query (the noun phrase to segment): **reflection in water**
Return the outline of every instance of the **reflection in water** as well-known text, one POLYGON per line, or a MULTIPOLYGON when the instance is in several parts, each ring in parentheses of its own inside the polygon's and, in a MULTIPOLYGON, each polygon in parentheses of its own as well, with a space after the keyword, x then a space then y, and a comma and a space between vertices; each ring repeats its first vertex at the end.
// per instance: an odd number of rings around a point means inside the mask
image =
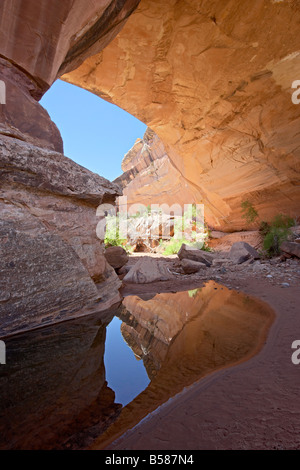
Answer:
POLYGON ((120 403, 124 406, 130 402, 141 392, 146 388, 150 381, 142 361, 136 359, 139 359, 127 345, 122 336, 120 327, 122 322, 116 316, 107 327, 107 335, 106 339, 104 360, 106 372, 106 378, 109 387, 115 391, 115 398, 116 402, 120 403))
POLYGON ((273 312, 261 302, 218 285, 211 281, 202 288, 187 292, 160 294, 149 296, 144 300, 136 296, 125 297, 122 308, 108 313, 106 322, 89 317, 7 339, 7 366, 0 366, 0 431, 1 439, 0 448, 75 448, 90 445, 97 436, 97 448, 106 445, 170 398, 209 373, 226 366, 232 365, 253 355, 261 345, 273 317, 273 312), (108 340, 105 345, 106 326, 115 314, 122 320, 121 330, 123 339, 119 328, 120 320, 115 318, 108 328, 108 340), (124 408, 118 403, 119 397, 123 404, 128 403, 124 408), (143 363, 148 375, 148 379, 143 368, 143 363), (124 346, 129 350, 125 354, 124 346))
POLYGON ((115 404, 115 394, 107 385, 105 378, 105 371, 103 359, 107 324, 116 312, 110 312, 105 323, 95 317, 83 318, 30 332, 6 339, 7 357, 7 365, 0 368, 0 449, 45 449, 58 448, 69 437, 90 428, 98 436, 120 411, 121 405, 115 404))

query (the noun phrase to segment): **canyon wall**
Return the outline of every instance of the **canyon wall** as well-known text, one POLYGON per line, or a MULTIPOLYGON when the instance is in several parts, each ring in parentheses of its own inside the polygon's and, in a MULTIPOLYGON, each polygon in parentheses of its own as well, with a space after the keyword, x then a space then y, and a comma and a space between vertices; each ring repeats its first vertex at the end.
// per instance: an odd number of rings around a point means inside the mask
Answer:
POLYGON ((62 152, 62 141, 56 127, 51 121, 46 111, 39 105, 38 101, 58 77, 64 72, 72 70, 81 64, 85 58, 102 50, 115 36, 121 29, 140 1, 138 0, 52 0, 2 0, 0 7, 0 79, 6 84, 6 103, 0 107, 0 134, 7 135, 62 152))
MULTIPOLYGON (((122 169, 124 173, 118 178, 114 182, 121 186, 123 191, 123 196, 127 197, 128 208, 134 204, 137 209, 140 203, 146 206, 153 204, 167 204, 171 206, 177 203, 187 203, 195 201, 196 194, 192 187, 188 185, 185 179, 172 162, 161 139, 148 127, 142 139, 138 139, 132 148, 124 157, 122 164, 122 169), (183 200, 183 194, 185 194, 185 198, 183 200)), ((123 199, 119 201, 122 203, 123 199)))
POLYGON ((247 3, 241 0, 183 1, 167 0, 163 3, 152 0, 142 0, 120 33, 103 51, 88 58, 75 70, 62 76, 64 80, 87 89, 126 110, 147 124, 163 142, 171 163, 164 169, 161 188, 155 179, 146 178, 144 187, 136 186, 146 202, 159 194, 161 203, 174 198, 179 203, 204 203, 207 222, 213 227, 227 231, 245 229, 245 222, 241 217, 241 202, 248 199, 258 211, 261 218, 267 220, 280 211, 295 217, 299 212, 300 105, 292 103, 292 83, 300 78, 300 54, 298 36, 300 13, 299 3, 295 1, 256 0, 247 3), (151 182, 154 188, 144 188, 151 182))
POLYGON ((0 167, 1 187, 0 208, 1 212, 0 225, 1 250, 0 263, 0 336, 74 317, 93 311, 98 311, 120 300, 118 289, 120 283, 114 269, 108 265, 103 254, 103 240, 98 239, 96 230, 99 219, 96 215, 97 205, 107 202, 113 204, 120 191, 118 186, 87 170, 59 153, 41 148, 7 137, 0 139, 0 167))
POLYGON ((85 58, 100 51, 115 37, 138 4, 139 0, 18 0, 3 0, 0 5, 0 172, 1 184, 0 207, 1 269, 0 286, 0 337, 101 310, 120 301, 119 288, 120 282, 113 269, 108 265, 103 254, 103 240, 99 240, 96 234, 98 219, 96 215, 97 206, 102 203, 114 204, 116 197, 122 194, 118 186, 76 164, 63 155, 63 143, 58 129, 38 101, 60 75, 79 66, 85 58))

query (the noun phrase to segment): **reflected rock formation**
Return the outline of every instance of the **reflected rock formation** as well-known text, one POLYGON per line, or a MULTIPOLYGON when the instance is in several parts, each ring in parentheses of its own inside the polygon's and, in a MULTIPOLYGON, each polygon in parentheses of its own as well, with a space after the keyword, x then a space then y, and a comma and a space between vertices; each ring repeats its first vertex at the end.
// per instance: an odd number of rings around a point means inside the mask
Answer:
POLYGON ((7 365, 0 370, 0 433, 1 437, 0 449, 56 449, 83 446, 91 442, 93 433, 98 436, 119 413, 121 405, 114 403, 115 394, 107 385, 105 378, 104 353, 107 324, 115 312, 108 312, 105 321, 94 316, 79 320, 64 323, 13 337, 6 340, 7 354, 7 365))
MULTIPOLYGON (((235 365, 250 358, 261 348, 274 315, 273 311, 261 301, 209 281, 204 287, 186 292, 157 294, 144 300, 136 296, 125 297, 123 306, 93 315, 7 338, 7 365, 0 369, 0 432, 1 438, 0 449, 74 449, 91 447, 103 448, 141 421, 147 415, 174 396, 209 374, 226 367, 235 365), (125 340, 138 359, 142 360, 151 381, 145 390, 138 395, 125 407, 115 402, 115 391, 111 390, 106 381, 106 370, 112 365, 108 362, 104 363, 106 332, 106 327, 115 315, 122 319, 121 331, 125 340)), ((132 391, 136 391, 134 380, 127 371, 132 391)), ((118 352, 118 344, 117 340, 113 344, 114 351, 118 352)))
POLYGON ((95 444, 95 448, 101 448, 107 445, 135 425, 148 414, 172 397, 208 374, 248 359, 259 350, 264 341, 269 327, 274 317, 273 311, 263 302, 227 288, 210 281, 202 288, 187 292, 180 292, 173 294, 159 294, 147 301, 135 296, 125 298, 123 304, 127 311, 122 311, 121 317, 124 321, 122 328, 123 336, 136 354, 142 358, 151 381, 147 388, 129 404, 124 408, 116 421, 95 444))

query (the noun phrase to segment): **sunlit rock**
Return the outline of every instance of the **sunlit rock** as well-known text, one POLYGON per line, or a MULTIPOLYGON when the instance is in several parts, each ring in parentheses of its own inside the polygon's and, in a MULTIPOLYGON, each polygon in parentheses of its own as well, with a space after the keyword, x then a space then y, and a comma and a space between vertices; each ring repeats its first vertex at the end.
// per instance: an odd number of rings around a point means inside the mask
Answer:
POLYGON ((163 158, 154 164, 153 169, 160 165, 167 165, 155 175, 142 172, 131 180, 130 185, 140 193, 142 202, 147 204, 158 195, 161 202, 195 202, 204 204, 207 222, 213 227, 227 231, 244 229, 248 223, 242 218, 241 203, 243 199, 250 200, 263 220, 270 220, 279 210, 292 216, 298 215, 299 199, 299 139, 300 107, 292 102, 292 83, 300 77, 298 30, 300 11, 294 2, 229 1, 168 1, 142 0, 123 29, 110 45, 100 53, 86 59, 78 69, 63 76, 65 80, 87 89, 126 110, 147 124, 162 141, 170 161, 163 158))

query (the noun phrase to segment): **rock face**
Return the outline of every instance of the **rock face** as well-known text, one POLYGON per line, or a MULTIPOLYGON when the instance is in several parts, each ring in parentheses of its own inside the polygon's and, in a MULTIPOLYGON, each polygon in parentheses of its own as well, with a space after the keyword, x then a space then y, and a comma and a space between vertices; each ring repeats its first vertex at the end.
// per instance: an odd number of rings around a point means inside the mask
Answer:
MULTIPOLYGON (((300 6, 294 1, 255 0, 246 4, 243 0, 183 1, 168 0, 164 3, 153 0, 143 0, 113 42, 100 53, 88 58, 78 69, 63 76, 65 80, 85 88, 130 112, 148 125, 163 142, 167 153, 176 171, 174 181, 171 170, 167 188, 174 184, 174 192, 180 177, 181 183, 177 201, 204 203, 207 222, 212 226, 227 231, 244 229, 247 224, 242 217, 241 200, 250 200, 263 220, 270 220, 278 210, 292 216, 298 215, 299 199, 299 137, 300 107, 292 103, 292 84, 299 76, 299 47, 297 31, 300 18, 300 6)), ((158 193, 162 202, 169 199, 170 193, 164 191, 164 186, 147 177, 144 184, 155 182, 153 189, 137 182, 138 190, 147 197, 158 193)))
POLYGON ((142 139, 138 139, 132 148, 123 158, 122 165, 123 174, 114 181, 123 187, 123 195, 127 197, 127 202, 132 212, 138 211, 142 203, 145 206, 164 203, 171 206, 178 201, 182 203, 182 196, 183 188, 187 190, 185 202, 188 203, 194 202, 194 197, 187 186, 185 180, 172 163, 168 155, 165 147, 161 139, 148 127, 142 139))
POLYGON ((252 231, 248 231, 236 232, 229 234, 222 232, 217 232, 211 231, 211 237, 207 242, 210 248, 211 248, 215 251, 220 251, 229 252, 233 244, 239 241, 244 241, 252 246, 256 249, 261 249, 263 244, 262 239, 261 233, 257 229, 252 231))
POLYGON ((101 203, 114 203, 116 196, 121 195, 119 187, 77 165, 62 155, 63 145, 60 133, 46 111, 37 102, 60 75, 79 66, 85 58, 100 51, 116 36, 138 4, 139 0, 56 0, 37 2, 33 0, 2 0, 0 7, 0 81, 1 89, 0 122, 1 220, 1 254, 0 335, 11 333, 70 318, 88 311, 102 308, 119 299, 118 288, 120 283, 114 271, 105 260, 102 243, 96 236, 97 219, 96 208, 101 203))
MULTIPOLYGON (((132 216, 129 214, 127 221, 127 242, 133 247, 135 252, 142 251, 149 251, 159 245, 159 239, 168 240, 175 235, 174 234, 175 217, 172 215, 162 214, 152 211, 149 214, 145 212, 139 216, 132 216)), ((135 208, 135 204, 127 207, 135 208)), ((123 195, 119 200, 124 200, 123 195)), ((138 203, 136 206, 141 207, 138 203)))
POLYGON ((119 300, 118 288, 120 283, 113 269, 108 265, 103 254, 103 242, 97 238, 96 231, 98 219, 96 215, 97 206, 103 202, 113 202, 120 193, 120 188, 99 176, 85 169, 58 153, 33 146, 4 136, 0 142, 1 210, 0 232, 1 236, 0 321, 1 327, 0 336, 66 319, 84 313, 84 309, 100 309, 119 300))
POLYGON ((258 253, 252 246, 245 242, 237 242, 232 245, 229 255, 229 256, 231 260, 232 261, 237 264, 240 264, 252 258, 253 259, 259 259, 259 255, 258 253))
POLYGON ((118 246, 113 246, 106 248, 104 255, 107 261, 114 269, 118 269, 123 267, 128 261, 128 256, 126 252, 122 247, 118 246))
POLYGON ((197 272, 203 268, 207 268, 206 264, 196 261, 189 260, 187 259, 183 259, 181 263, 184 273, 188 274, 192 274, 197 272))
POLYGON ((167 268, 164 263, 156 259, 148 257, 142 257, 130 270, 124 278, 124 282, 129 283, 133 283, 142 284, 149 283, 157 281, 162 281, 170 279, 170 275, 167 270, 167 268))
POLYGON ((212 263, 213 259, 213 255, 208 253, 203 252, 203 251, 191 246, 185 245, 187 244, 182 244, 182 245, 178 253, 178 256, 180 260, 187 259, 193 261, 199 262, 204 264, 208 267, 210 267, 212 263))
POLYGON ((4 135, 16 138, 22 141, 26 141, 38 146, 48 148, 59 152, 63 152, 63 143, 59 131, 56 126, 51 120, 47 112, 36 100, 32 95, 34 92, 34 86, 31 80, 26 73, 14 66, 7 60, 0 58, 0 79, 5 83, 6 105, 0 105, 0 136, 4 135))
POLYGON ((1 110, 0 121, 0 134, 13 136, 41 146, 62 151, 62 143, 59 133, 46 112, 37 102, 52 84, 63 72, 72 70, 82 63, 85 58, 100 51, 110 42, 123 26, 126 20, 138 4, 140 0, 66 0, 62 2, 58 0, 42 0, 38 3, 34 0, 2 0, 0 7, 1 26, 0 31, 0 79, 6 83, 7 105, 1 110))
POLYGON ((300 246, 299 242, 290 242, 286 241, 281 244, 280 248, 283 252, 297 257, 300 258, 300 246))

